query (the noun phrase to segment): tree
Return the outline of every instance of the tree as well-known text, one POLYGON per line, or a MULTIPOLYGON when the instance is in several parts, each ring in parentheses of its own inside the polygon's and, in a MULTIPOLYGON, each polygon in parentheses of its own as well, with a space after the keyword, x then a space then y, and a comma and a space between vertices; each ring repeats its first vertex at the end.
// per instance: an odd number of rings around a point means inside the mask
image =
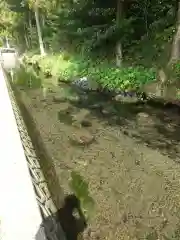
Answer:
MULTIPOLYGON (((119 67, 121 67, 123 58, 122 48, 122 44, 120 39, 119 38, 116 44, 116 65, 119 67)), ((123 12, 123 4, 122 0, 117 0, 117 8, 116 21, 117 29, 119 30, 121 23, 121 21, 124 19, 122 18, 123 12)))
POLYGON ((170 59, 169 64, 169 65, 180 60, 180 1, 178 1, 177 12, 176 28, 175 34, 174 34, 172 46, 170 59))
POLYGON ((34 11, 35 19, 36 23, 37 33, 39 45, 41 55, 45 55, 45 50, 43 40, 41 27, 40 20, 40 15, 39 10, 44 2, 45 1, 33 0, 28 0, 28 4, 31 10, 32 9, 34 11))
POLYGON ((37 29, 39 44, 41 55, 45 55, 45 51, 44 46, 42 35, 40 23, 39 18, 39 10, 38 5, 37 7, 35 4, 34 9, 35 16, 37 29))

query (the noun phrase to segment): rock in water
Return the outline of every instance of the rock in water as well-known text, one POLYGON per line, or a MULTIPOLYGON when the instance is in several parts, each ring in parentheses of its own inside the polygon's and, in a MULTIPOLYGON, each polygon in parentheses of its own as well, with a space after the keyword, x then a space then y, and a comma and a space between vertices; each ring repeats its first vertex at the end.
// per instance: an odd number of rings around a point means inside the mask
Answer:
POLYGON ((83 120, 89 116, 90 112, 90 111, 86 109, 82 109, 78 112, 80 113, 74 114, 73 119, 75 121, 79 121, 79 122, 83 120))
POLYGON ((92 125, 92 123, 90 121, 86 120, 82 120, 81 122, 81 126, 84 127, 91 127, 92 125))
POLYGON ((81 109, 80 112, 74 115, 73 116, 73 125, 76 126, 88 127, 92 125, 90 121, 87 120, 90 113, 90 111, 85 109, 81 109))
POLYGON ((66 97, 57 95, 58 96, 53 96, 53 102, 56 103, 61 103, 66 101, 67 100, 66 97))
POLYGON ((87 146, 94 142, 95 140, 94 136, 92 135, 87 131, 80 129, 78 130, 77 130, 69 137, 72 144, 75 145, 83 146, 87 146))
POLYGON ((73 81, 72 85, 73 85, 83 90, 84 91, 95 91, 99 88, 99 84, 95 81, 87 78, 88 77, 83 77, 78 79, 74 81, 73 81))

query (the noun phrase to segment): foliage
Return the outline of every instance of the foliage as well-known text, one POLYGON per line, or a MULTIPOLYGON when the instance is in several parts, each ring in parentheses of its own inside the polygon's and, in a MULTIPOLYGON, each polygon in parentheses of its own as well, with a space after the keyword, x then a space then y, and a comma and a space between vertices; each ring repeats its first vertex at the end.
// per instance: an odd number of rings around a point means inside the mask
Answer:
MULTIPOLYGON (((0 9, 3 13, 0 17, 0 30, 1 36, 9 36, 12 43, 18 45, 19 49, 35 51, 38 47, 37 24, 34 12, 38 10, 39 16, 39 21, 42 33, 44 43, 48 56, 43 58, 33 54, 32 60, 34 68, 37 62, 45 75, 52 75, 60 79, 68 81, 78 77, 87 76, 101 84, 103 87, 107 87, 111 89, 119 88, 124 89, 141 87, 142 85, 155 79, 157 68, 166 65, 169 59, 170 48, 173 36, 176 30, 176 16, 178 8, 178 0, 146 1, 121 1, 122 9, 118 12, 117 6, 118 1, 87 0, 59 1, 42 0, 38 1, 34 0, 2 0, 0 4, 0 9), (117 42, 120 42, 122 47, 123 65, 119 69, 115 67, 116 47, 117 42)), ((174 76, 178 77, 177 72, 174 76)))
POLYGON ((180 61, 176 62, 174 65, 173 63, 172 69, 173 67, 173 71, 177 79, 179 79, 180 77, 180 61))
POLYGON ((27 58, 26 62, 36 65, 38 64, 40 68, 45 74, 50 73, 50 75, 57 77, 60 80, 66 81, 70 81, 76 78, 80 77, 85 76, 97 82, 102 85, 102 86, 112 90, 115 89, 119 89, 138 88, 147 83, 155 80, 155 69, 144 68, 143 66, 135 67, 126 67, 118 69, 119 68, 111 67, 106 63, 97 61, 95 62, 92 60, 83 58, 79 56, 70 56, 66 54, 61 54, 59 55, 53 55, 45 57, 41 57, 37 55, 31 58, 27 58))

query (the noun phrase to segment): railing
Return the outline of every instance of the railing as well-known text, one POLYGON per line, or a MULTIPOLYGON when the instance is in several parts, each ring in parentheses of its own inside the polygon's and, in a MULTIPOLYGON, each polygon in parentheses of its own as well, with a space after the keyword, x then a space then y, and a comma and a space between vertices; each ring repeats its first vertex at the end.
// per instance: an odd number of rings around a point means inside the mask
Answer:
POLYGON ((34 149, 30 139, 15 98, 10 84, 7 80, 0 64, 0 148, 1 152, 0 163, 0 232, 0 239, 7 240, 43 240, 47 239, 54 240, 65 240, 64 234, 56 218, 56 208, 53 202, 46 183, 44 176, 42 172, 34 149))

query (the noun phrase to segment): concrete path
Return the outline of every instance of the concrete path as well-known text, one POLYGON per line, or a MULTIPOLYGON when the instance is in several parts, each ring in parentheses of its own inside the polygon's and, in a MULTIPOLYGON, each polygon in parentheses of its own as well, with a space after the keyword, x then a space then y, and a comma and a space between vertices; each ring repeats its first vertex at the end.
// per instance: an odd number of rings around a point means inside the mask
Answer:
POLYGON ((38 205, 36 199, 27 164, 16 123, 11 104, 7 89, 5 79, 1 67, 0 68, 0 239, 7 240, 21 240, 46 239, 45 236, 37 237, 37 234, 39 231, 42 220, 38 205))

